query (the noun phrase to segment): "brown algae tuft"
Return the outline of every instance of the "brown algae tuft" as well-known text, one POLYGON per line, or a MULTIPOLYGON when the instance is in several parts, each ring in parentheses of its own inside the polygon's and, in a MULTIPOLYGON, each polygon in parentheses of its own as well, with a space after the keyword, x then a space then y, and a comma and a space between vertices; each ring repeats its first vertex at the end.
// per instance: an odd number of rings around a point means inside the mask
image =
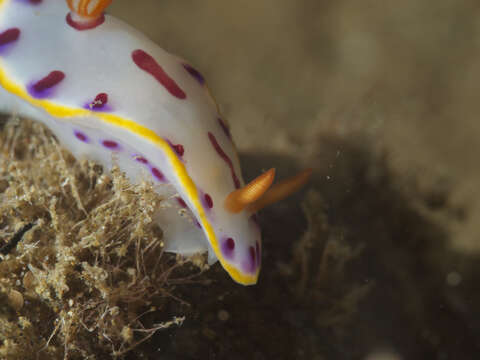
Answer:
POLYGON ((149 181, 132 186, 118 168, 114 168, 109 176, 100 167, 89 161, 79 162, 59 146, 53 136, 41 124, 13 118, 7 120, 0 135, 0 248, 4 249, 0 255, 0 359, 29 359, 34 353, 37 359, 68 359, 96 358, 101 354, 118 356, 124 354, 153 335, 158 330, 181 324, 184 318, 166 313, 165 306, 173 286, 184 279, 175 270, 183 264, 174 256, 163 254, 162 230, 152 224, 152 215, 162 200, 149 181), (162 312, 161 319, 171 319, 160 323, 155 315, 162 312), (15 233, 18 237, 12 246, 15 233))

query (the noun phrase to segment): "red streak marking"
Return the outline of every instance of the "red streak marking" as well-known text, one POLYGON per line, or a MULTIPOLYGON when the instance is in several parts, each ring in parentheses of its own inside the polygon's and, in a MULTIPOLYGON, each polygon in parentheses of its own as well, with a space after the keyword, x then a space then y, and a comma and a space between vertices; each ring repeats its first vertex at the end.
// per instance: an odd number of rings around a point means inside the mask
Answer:
POLYGON ((135 159, 138 162, 144 164, 148 164, 148 160, 145 158, 141 156, 136 156, 135 159))
POLYGON ((185 201, 180 197, 175 198, 177 199, 177 201, 182 208, 187 208, 187 203, 186 205, 185 201))
POLYGON ((250 256, 252 259, 253 261, 255 258, 255 248, 252 246, 250 246, 249 249, 250 256))
POLYGON ((12 28, 0 33, 0 46, 4 45, 17 40, 19 38, 20 34, 20 30, 17 28, 12 28))
POLYGON ((231 134, 229 129, 225 122, 222 118, 218 117, 217 119, 219 123, 219 124, 227 137, 230 139, 231 139, 231 134))
POLYGON ((204 196, 205 202, 209 209, 210 207, 210 210, 213 206, 213 201, 210 196, 209 194, 205 194, 204 196))
POLYGON ((79 31, 82 31, 91 29, 95 28, 104 23, 105 19, 105 18, 104 14, 101 14, 98 18, 92 19, 94 20, 83 22, 74 21, 70 13, 68 13, 66 17, 66 22, 73 28, 79 31))
POLYGON ((63 72, 59 71, 52 71, 45 77, 37 82, 33 85, 33 89, 37 92, 41 92, 52 87, 56 85, 60 82, 65 78, 65 74, 63 72))
POLYGON ((249 255, 250 257, 252 270, 254 269, 257 263, 256 260, 256 255, 255 248, 252 246, 250 246, 249 249, 249 255))
POLYGON ((174 80, 170 78, 152 56, 148 54, 142 50, 138 49, 132 52, 132 58, 135 64, 141 69, 150 74, 167 89, 168 92, 174 96, 180 99, 185 99, 186 95, 184 91, 178 86, 174 80))
POLYGON ((166 180, 162 172, 156 168, 152 168, 152 173, 157 179, 161 181, 165 181, 166 180))
POLYGON ((232 177, 236 188, 240 188, 240 182, 236 174, 234 169, 233 164, 230 158, 223 150, 218 143, 214 135, 210 132, 208 132, 208 136, 214 148, 221 158, 226 162, 229 167, 230 168, 232 177))
POLYGON ((104 140, 102 143, 104 146, 110 149, 114 149, 118 147, 119 146, 117 142, 110 140, 104 140))

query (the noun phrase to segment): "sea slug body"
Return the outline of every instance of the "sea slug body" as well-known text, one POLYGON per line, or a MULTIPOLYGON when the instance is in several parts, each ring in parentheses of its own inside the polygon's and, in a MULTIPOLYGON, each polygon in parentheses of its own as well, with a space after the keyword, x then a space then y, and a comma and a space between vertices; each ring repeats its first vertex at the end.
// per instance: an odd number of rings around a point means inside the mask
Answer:
POLYGON ((256 284, 260 270, 261 238, 258 222, 251 220, 252 214, 262 206, 284 197, 308 178, 308 174, 275 188, 269 188, 273 180, 272 171, 245 185, 229 128, 210 95, 203 75, 191 65, 168 53, 145 36, 122 21, 103 12, 112 0, 0 0, 0 112, 14 112, 44 123, 76 157, 89 157, 110 170, 114 160, 134 183, 147 173, 159 193, 171 202, 172 206, 159 209, 156 219, 164 231, 166 250, 187 255, 207 251, 210 263, 218 260, 234 280, 245 285, 256 284), (178 207, 188 213, 187 217, 177 216, 178 207))

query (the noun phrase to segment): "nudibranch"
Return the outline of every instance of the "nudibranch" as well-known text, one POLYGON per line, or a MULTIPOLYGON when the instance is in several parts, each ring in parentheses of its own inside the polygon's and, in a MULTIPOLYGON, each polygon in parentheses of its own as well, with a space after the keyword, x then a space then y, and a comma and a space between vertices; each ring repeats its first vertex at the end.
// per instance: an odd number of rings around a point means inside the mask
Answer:
POLYGON ((164 231, 166 251, 187 255, 207 251, 210 264, 218 260, 234 280, 243 285, 256 284, 261 264, 261 234, 255 215, 259 209, 288 195, 304 184, 310 173, 306 171, 279 184, 272 186, 275 170, 271 169, 245 185, 241 173, 239 161, 228 126, 206 86, 204 78, 194 67, 182 59, 168 53, 135 29, 118 19, 103 12, 112 0, 0 0, 0 111, 35 119, 49 127, 61 143, 78 158, 85 157, 99 163, 109 170, 115 162, 133 183, 147 177, 157 185, 156 189, 168 206, 160 207, 156 219, 164 231))

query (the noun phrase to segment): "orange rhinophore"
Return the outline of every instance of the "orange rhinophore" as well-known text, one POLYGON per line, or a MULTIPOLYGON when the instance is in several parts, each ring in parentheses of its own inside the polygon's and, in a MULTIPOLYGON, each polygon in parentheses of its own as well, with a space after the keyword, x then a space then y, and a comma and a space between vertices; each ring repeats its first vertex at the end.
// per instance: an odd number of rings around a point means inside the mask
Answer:
POLYGON ((258 211, 267 206, 271 204, 279 201, 287 197, 300 189, 307 182, 311 175, 312 169, 306 169, 296 175, 286 179, 277 184, 273 186, 260 198, 256 201, 249 205, 248 209, 253 212, 258 211))
POLYGON ((266 192, 273 182, 275 175, 275 169, 272 168, 255 179, 250 182, 250 183, 239 189, 234 191, 228 195, 225 201, 225 208, 229 211, 233 213, 237 213, 241 211, 248 205, 256 201, 266 192))
POLYGON ((109 6, 112 0, 66 0, 69 7, 71 11, 80 17, 91 20, 100 17, 105 9, 109 6))

